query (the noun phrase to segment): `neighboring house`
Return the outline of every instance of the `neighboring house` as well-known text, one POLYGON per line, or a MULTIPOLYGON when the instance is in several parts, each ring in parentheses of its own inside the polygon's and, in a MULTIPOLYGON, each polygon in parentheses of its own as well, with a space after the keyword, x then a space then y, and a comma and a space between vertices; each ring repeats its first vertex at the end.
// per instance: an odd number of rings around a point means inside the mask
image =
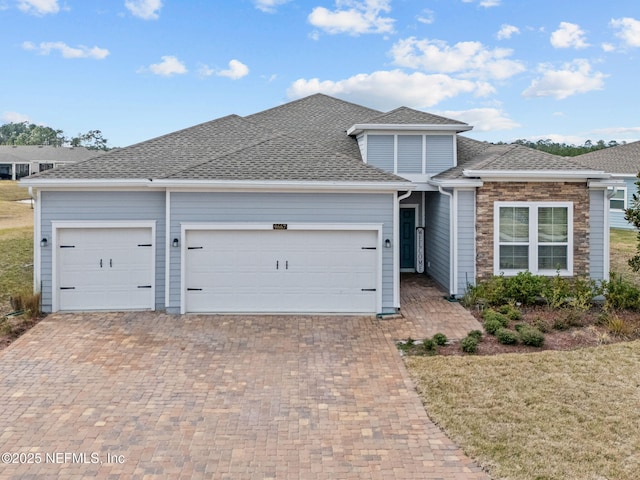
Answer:
POLYGON ((483 143, 458 135, 473 128, 465 123, 403 107, 386 113, 318 94, 245 117, 232 115, 21 180, 21 184, 32 188, 35 201, 35 286, 41 291, 43 311, 155 309, 176 313, 197 312, 305 312, 390 313, 400 309, 400 271, 427 273, 450 295, 459 296, 476 280, 504 272, 508 276, 527 269, 538 274, 608 278, 607 187, 614 185, 608 173, 521 146, 483 143))
POLYGON ((88 149, 84 147, 60 147, 46 146, 0 145, 0 180, 16 180, 40 172, 60 166, 84 160, 102 154, 103 152, 88 149))
POLYGON ((634 195, 639 190, 636 184, 640 170, 640 141, 630 143, 603 149, 578 156, 573 158, 581 164, 591 168, 600 168, 612 173, 612 176, 624 182, 622 186, 610 189, 609 194, 610 221, 609 225, 613 228, 634 229, 633 225, 625 220, 624 210, 630 207, 634 195))

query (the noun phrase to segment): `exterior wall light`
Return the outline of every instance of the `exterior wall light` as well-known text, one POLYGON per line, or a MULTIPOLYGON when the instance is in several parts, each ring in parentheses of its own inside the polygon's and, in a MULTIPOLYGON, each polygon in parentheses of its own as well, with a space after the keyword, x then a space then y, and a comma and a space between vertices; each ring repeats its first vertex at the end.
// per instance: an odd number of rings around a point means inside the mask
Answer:
POLYGON ((45 237, 43 237, 40 243, 41 247, 43 247, 43 248, 48 246, 48 239, 45 237))
POLYGON ((385 239, 385 243, 384 241, 385 248, 389 248, 391 247, 391 243, 390 239, 385 239))
POLYGON ((174 247, 178 247, 179 246, 179 242, 178 238, 174 238, 172 242, 172 246, 174 247))

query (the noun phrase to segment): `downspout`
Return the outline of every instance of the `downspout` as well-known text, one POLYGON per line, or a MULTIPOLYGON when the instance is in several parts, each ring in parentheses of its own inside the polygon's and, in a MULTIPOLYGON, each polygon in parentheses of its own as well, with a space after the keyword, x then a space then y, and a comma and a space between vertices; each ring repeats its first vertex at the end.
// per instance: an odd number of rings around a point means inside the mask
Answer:
POLYGON ((450 223, 449 227, 450 233, 450 279, 449 292, 451 296, 453 296, 454 288, 454 282, 455 278, 454 271, 455 266, 454 257, 456 251, 457 245, 457 239, 455 238, 454 219, 454 203, 453 194, 449 192, 445 191, 441 185, 439 185, 438 188, 439 193, 443 194, 449 197, 450 211, 450 223))
POLYGON ((606 231, 603 239, 604 241, 606 254, 603 260, 604 270, 603 274, 604 280, 609 281, 610 279, 610 200, 618 191, 618 187, 614 186, 612 189, 611 193, 607 193, 605 196, 604 215, 604 222, 606 231))
POLYGON ((398 310, 400 309, 400 269, 399 264, 400 260, 399 247, 399 215, 400 201, 406 199, 411 195, 412 191, 407 191, 405 194, 396 196, 394 201, 393 220, 393 274, 394 290, 393 294, 394 300, 393 299, 394 308, 398 310))

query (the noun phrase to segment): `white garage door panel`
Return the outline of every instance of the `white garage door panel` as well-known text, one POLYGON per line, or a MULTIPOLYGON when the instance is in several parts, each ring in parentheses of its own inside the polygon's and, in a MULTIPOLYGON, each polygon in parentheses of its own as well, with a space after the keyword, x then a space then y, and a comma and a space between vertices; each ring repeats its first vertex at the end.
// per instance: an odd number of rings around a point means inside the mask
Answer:
POLYGON ((58 289, 58 309, 63 310, 106 310, 149 309, 154 307, 152 228, 68 228, 58 230, 57 249, 58 289))
POLYGON ((241 231, 196 230, 187 232, 186 285, 186 311, 195 312, 376 312, 378 251, 362 247, 377 247, 377 231, 333 231, 263 230, 241 231))

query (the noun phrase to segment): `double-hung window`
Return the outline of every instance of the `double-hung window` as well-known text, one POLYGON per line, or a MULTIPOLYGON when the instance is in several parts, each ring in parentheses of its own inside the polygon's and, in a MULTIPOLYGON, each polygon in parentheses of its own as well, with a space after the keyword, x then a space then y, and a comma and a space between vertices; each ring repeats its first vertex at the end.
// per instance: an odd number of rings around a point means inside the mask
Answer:
POLYGON ((562 275, 573 275, 573 204, 569 202, 496 202, 494 214, 495 231, 494 236, 494 274, 512 275, 527 270, 535 274, 552 275, 558 272, 562 275))

